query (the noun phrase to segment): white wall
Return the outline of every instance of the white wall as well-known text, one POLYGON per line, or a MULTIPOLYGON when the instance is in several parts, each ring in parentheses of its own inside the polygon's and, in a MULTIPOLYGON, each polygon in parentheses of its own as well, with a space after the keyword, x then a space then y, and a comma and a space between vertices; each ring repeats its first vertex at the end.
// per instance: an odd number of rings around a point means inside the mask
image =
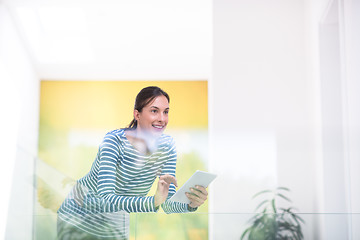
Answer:
POLYGON ((360 87, 358 81, 360 74, 358 68, 360 53, 358 45, 360 34, 358 26, 359 20, 360 2, 356 0, 335 0, 329 1, 323 0, 321 1, 309 1, 309 26, 312 38, 313 65, 312 72, 314 80, 319 82, 319 95, 321 99, 321 105, 319 109, 321 113, 322 135, 322 156, 320 177, 321 196, 318 200, 319 211, 326 214, 321 215, 319 221, 323 234, 323 239, 358 239, 360 235, 358 228, 360 219, 355 213, 359 210, 360 169, 359 164, 359 142, 359 95, 360 87), (342 213, 350 213, 346 215, 342 213))
POLYGON ((310 1, 299 0, 289 1, 257 1, 214 0, 214 50, 213 75, 210 84, 210 141, 211 170, 220 174, 211 189, 211 232, 211 239, 238 239, 244 229, 246 221, 250 218, 256 204, 251 199, 252 195, 262 189, 275 186, 288 186, 292 191, 290 197, 300 213, 315 213, 301 216, 305 219, 304 234, 306 239, 357 239, 359 235, 357 228, 360 218, 355 214, 342 214, 358 212, 359 192, 359 136, 359 75, 358 64, 360 55, 359 48, 355 42, 359 41, 358 19, 359 13, 359 1, 351 0, 330 1, 326 0, 310 1), (329 8, 335 1, 335 9, 329 8))
MULTIPOLYGON (((360 48, 359 44, 360 40, 360 30, 359 26, 360 20, 360 0, 350 0, 345 2, 344 11, 344 23, 346 27, 344 34, 345 34, 344 44, 346 45, 346 55, 344 60, 346 65, 346 101, 347 105, 346 114, 346 127, 348 135, 347 147, 348 153, 348 162, 350 189, 350 199, 349 204, 351 213, 360 213, 360 156, 360 106, 359 108, 360 100, 360 71, 359 67, 360 59, 360 48)), ((351 224, 352 239, 360 239, 360 218, 359 214, 353 214, 349 220, 351 224)))
MULTIPOLYGON (((240 214, 236 217, 235 213, 251 213, 258 202, 250 200, 257 191, 278 186, 288 187, 293 191, 289 196, 300 212, 314 212, 316 207, 316 189, 314 185, 316 173, 315 113, 314 104, 316 100, 314 85, 309 77, 306 63, 309 57, 307 48, 305 22, 306 10, 304 1, 298 0, 292 1, 284 0, 264 1, 258 0, 238 1, 232 0, 220 1, 214 0, 214 47, 213 76, 210 82, 210 108, 211 159, 212 170, 218 173, 219 177, 212 188, 214 194, 211 200, 211 211, 215 213, 230 213, 228 219, 216 214, 212 217, 213 239, 238 239, 244 229, 245 223, 252 215, 240 214)), ((305 239, 313 239, 313 216, 306 216, 305 239)))
POLYGON ((37 147, 39 104, 39 80, 30 60, 18 31, 9 10, 4 4, 0 4, 0 33, 1 37, 0 48, 0 71, 1 87, 0 102, 2 111, 2 115, 0 124, 1 130, 1 141, 2 155, 1 180, 2 188, 0 223, 0 237, 6 239, 32 239, 33 197, 33 187, 32 179, 34 168, 34 158, 37 154, 37 147))

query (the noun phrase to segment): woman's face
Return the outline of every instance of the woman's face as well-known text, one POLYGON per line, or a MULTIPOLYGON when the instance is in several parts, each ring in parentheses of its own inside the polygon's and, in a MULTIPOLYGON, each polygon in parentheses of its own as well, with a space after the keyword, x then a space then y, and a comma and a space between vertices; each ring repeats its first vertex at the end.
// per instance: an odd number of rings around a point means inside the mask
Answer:
POLYGON ((151 102, 143 108, 141 112, 134 110, 134 116, 137 121, 137 132, 148 135, 149 134, 153 136, 160 136, 165 129, 167 125, 168 121, 169 103, 165 96, 162 95, 157 97, 151 102))

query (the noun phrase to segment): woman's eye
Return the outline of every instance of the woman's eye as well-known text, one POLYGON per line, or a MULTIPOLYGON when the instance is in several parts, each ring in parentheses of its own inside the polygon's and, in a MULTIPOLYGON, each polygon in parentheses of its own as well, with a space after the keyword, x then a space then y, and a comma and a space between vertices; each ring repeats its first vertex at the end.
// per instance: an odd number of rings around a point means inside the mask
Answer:
POLYGON ((154 109, 150 111, 153 113, 156 113, 158 111, 154 109))
POLYGON ((168 114, 170 112, 168 111, 164 111, 164 114, 168 114))

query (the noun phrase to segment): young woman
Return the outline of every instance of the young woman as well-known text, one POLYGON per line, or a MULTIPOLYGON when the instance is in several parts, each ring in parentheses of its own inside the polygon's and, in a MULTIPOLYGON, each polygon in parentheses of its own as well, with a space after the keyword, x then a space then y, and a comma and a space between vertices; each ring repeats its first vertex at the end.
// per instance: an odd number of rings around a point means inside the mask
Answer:
POLYGON ((115 130, 107 133, 100 146, 95 160, 88 174, 79 180, 63 203, 58 211, 58 239, 128 239, 129 212, 156 212, 161 206, 166 213, 178 213, 195 211, 207 198, 207 192, 205 188, 199 187, 192 189, 192 193, 187 193, 190 204, 179 203, 168 200, 175 192, 176 180, 175 175, 177 155, 174 142, 171 136, 163 134, 168 122, 169 105, 170 99, 167 93, 157 87, 151 87, 143 88, 136 97, 134 109, 134 118, 128 128, 115 130), (155 196, 146 196, 157 177, 159 177, 155 196))

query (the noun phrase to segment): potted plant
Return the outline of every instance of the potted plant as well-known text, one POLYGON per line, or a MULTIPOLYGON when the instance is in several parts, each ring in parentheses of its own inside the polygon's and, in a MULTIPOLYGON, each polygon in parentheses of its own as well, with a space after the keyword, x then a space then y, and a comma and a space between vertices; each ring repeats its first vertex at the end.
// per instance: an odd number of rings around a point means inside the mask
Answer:
POLYGON ((253 199, 262 196, 266 196, 265 200, 261 201, 255 210, 256 215, 249 220, 250 225, 243 233, 240 239, 242 240, 246 238, 250 240, 286 240, 290 239, 301 240, 303 239, 301 224, 305 223, 303 219, 294 213, 294 208, 292 207, 287 208, 277 207, 277 200, 280 198, 288 202, 292 202, 289 198, 285 196, 285 193, 291 191, 287 188, 283 187, 279 187, 274 190, 265 190, 258 193, 253 196, 253 199))

